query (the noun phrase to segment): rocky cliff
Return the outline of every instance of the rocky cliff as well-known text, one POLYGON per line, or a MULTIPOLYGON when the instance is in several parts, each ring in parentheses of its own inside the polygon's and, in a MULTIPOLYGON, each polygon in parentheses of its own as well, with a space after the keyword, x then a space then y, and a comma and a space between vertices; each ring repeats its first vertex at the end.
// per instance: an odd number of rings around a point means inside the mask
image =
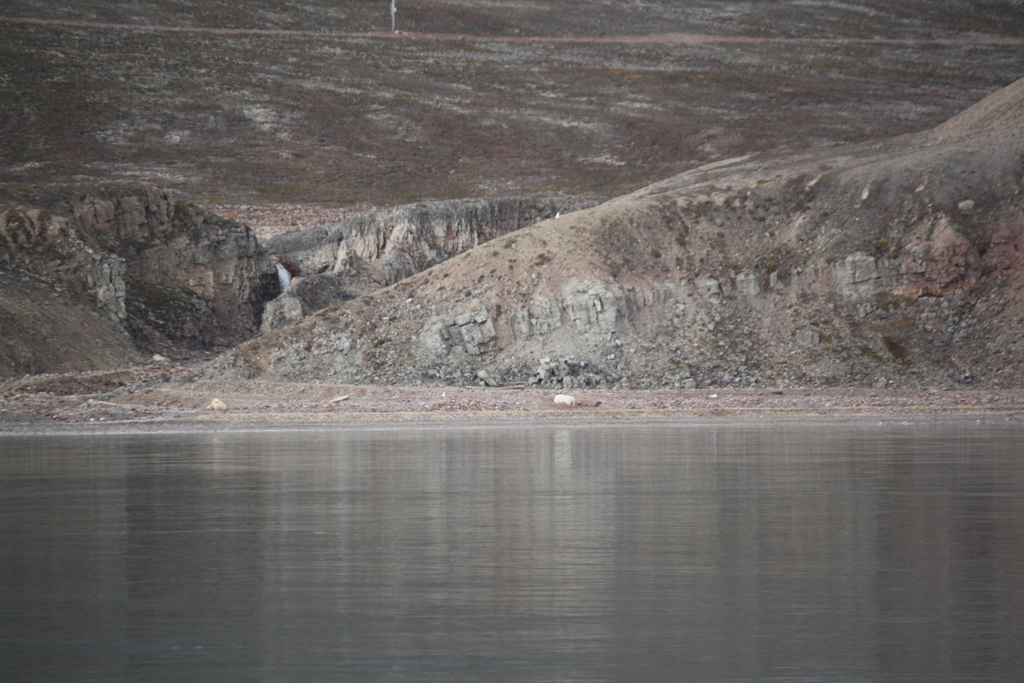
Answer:
POLYGON ((22 270, 10 270, 0 266, 0 380, 34 374, 108 369, 142 361, 142 357, 120 325, 112 321, 109 314, 100 314, 92 296, 77 296, 62 282, 22 270))
POLYGON ((375 293, 329 309, 249 343, 220 359, 212 375, 363 382, 491 384, 534 383, 561 389, 593 385, 657 386, 940 386, 971 383, 994 387, 1024 383, 1024 199, 1024 80, 1001 91, 934 130, 884 142, 782 156, 756 155, 704 166, 617 200, 505 235, 375 293))
MULTIPOLYGON (((274 265, 246 227, 215 217, 159 188, 144 184, 114 184, 79 192, 41 192, 33 197, 36 207, 23 200, 0 206, 0 263, 7 274, 31 276, 25 282, 50 283, 50 291, 65 300, 69 306, 93 308, 106 330, 115 330, 147 351, 235 345, 257 332, 264 303, 279 292, 274 265)), ((29 363, 22 352, 20 361, 8 359, 8 375, 54 365, 74 369, 74 353, 62 359, 36 358, 29 363)), ((4 286, 4 309, 11 317, 20 294, 16 284, 4 286)), ((18 348, 32 349, 34 331, 28 325, 18 348)))
POLYGON ((280 235, 268 241, 266 247, 299 276, 287 293, 268 307, 264 330, 275 329, 318 310, 392 284, 497 237, 534 224, 538 221, 592 206, 598 202, 584 199, 511 197, 504 198, 436 201, 400 206, 351 217, 335 223, 280 235))

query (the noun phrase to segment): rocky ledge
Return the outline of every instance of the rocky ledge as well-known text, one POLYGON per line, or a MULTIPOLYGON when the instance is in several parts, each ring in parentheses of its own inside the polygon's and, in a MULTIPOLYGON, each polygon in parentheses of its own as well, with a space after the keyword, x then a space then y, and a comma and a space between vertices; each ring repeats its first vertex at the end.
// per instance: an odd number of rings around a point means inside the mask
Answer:
MULTIPOLYGON (((150 353, 232 346, 252 337, 258 331, 264 304, 280 291, 274 263, 245 226, 218 218, 169 191, 148 184, 128 183, 89 188, 41 191, 26 197, 13 197, 0 206, 0 261, 6 271, 37 279, 66 304, 68 316, 76 315, 67 306, 91 309, 97 313, 106 329, 118 331, 137 347, 150 353)), ((12 285, 0 296, 0 316, 7 320, 9 348, 19 347, 18 358, 6 353, 0 366, 8 377, 76 363, 74 355, 64 358, 37 357, 30 350, 43 340, 31 341, 41 332, 17 313, 17 300, 29 290, 12 285)))
POLYGON ((322 309, 393 284, 502 235, 530 226, 538 222, 595 205, 598 200, 560 197, 550 198, 510 197, 506 198, 455 200, 424 202, 363 213, 339 221, 275 236, 267 242, 267 248, 294 278, 284 294, 268 306, 263 324, 263 332, 277 329, 322 309))

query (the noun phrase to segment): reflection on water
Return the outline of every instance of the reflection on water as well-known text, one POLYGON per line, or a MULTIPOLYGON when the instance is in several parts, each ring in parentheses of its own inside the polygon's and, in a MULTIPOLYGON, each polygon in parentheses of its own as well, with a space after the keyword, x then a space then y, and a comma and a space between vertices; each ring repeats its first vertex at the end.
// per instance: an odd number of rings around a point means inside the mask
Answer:
POLYGON ((1024 469, 1020 429, 950 426, 513 429, 6 438, 0 441, 0 681, 246 680, 251 681, 921 681, 950 680, 1019 681, 1024 665, 1024 469))

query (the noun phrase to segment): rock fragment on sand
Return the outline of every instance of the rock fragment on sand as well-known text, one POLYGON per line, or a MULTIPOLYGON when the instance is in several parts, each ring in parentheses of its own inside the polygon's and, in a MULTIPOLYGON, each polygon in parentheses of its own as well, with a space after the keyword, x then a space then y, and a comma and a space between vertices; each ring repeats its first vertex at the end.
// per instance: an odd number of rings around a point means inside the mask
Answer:
POLYGON ((816 346, 820 344, 821 339, 819 334, 812 330, 798 330, 796 334, 796 339, 797 343, 803 346, 816 346))

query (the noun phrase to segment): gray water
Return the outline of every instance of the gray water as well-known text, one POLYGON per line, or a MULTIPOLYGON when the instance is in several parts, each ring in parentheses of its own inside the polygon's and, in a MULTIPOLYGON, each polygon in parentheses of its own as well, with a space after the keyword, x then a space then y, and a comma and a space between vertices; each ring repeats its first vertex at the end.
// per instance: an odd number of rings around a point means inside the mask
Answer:
POLYGON ((868 426, 435 430, 30 437, 0 438, 0 681, 1024 681, 1024 450, 1021 426, 868 426))

